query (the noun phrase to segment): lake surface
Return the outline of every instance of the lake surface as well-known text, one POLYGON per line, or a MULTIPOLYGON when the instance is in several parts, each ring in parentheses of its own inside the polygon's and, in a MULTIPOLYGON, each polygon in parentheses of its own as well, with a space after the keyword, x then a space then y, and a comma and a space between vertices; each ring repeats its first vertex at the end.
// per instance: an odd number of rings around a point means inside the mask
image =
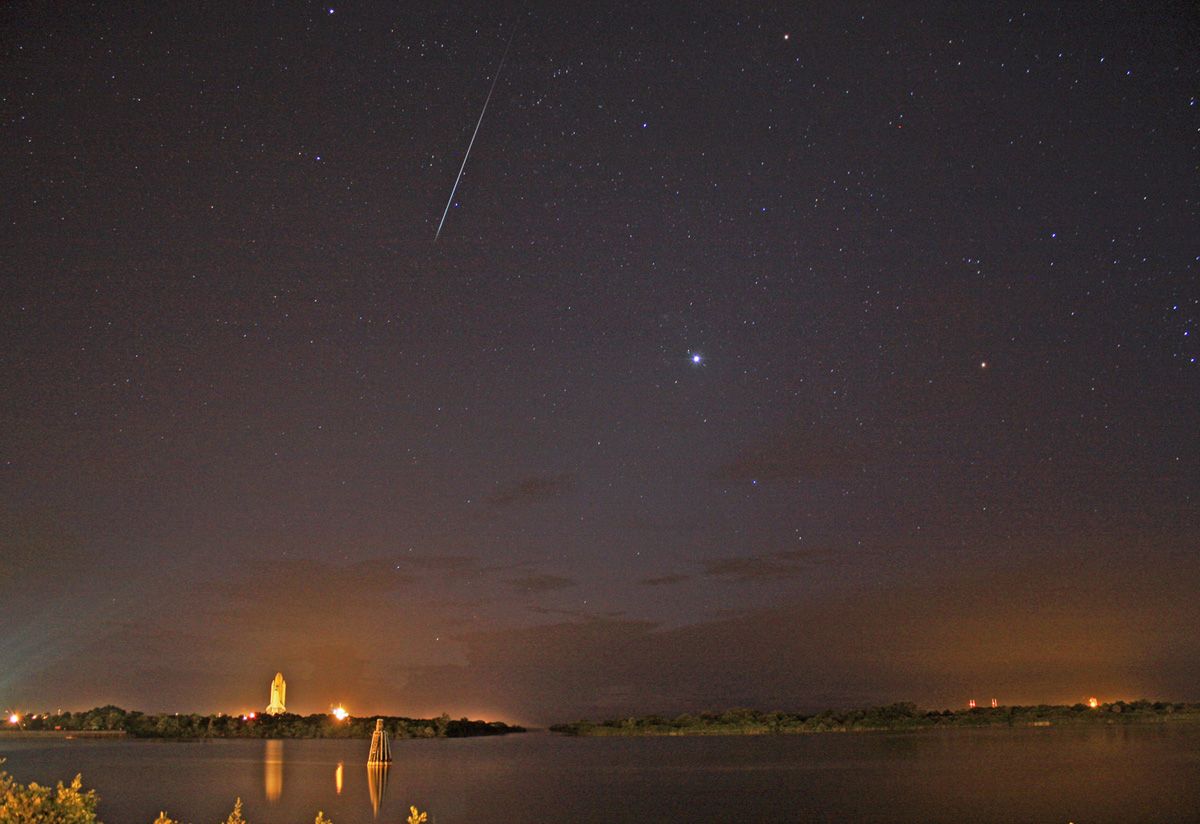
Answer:
POLYGON ((431 824, 586 822, 955 822, 1200 822, 1200 725, 1169 724, 1099 728, 1003 729, 740 737, 636 738, 566 738, 540 732, 496 738, 393 741, 394 762, 383 776, 369 774, 365 761, 370 742, 325 740, 170 742, 164 741, 0 740, 6 770, 22 781, 52 782, 78 773, 101 794, 100 815, 107 824, 150 824, 160 809, 193 824, 222 822, 240 795, 249 824, 303 824, 321 808, 337 824, 404 821, 409 803, 429 812, 431 824))

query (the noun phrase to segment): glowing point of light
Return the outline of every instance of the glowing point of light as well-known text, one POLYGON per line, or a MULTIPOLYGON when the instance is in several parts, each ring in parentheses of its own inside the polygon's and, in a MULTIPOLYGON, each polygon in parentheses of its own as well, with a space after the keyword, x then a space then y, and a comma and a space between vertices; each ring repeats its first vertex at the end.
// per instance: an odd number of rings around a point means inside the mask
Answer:
POLYGON ((1087 703, 1090 708, 1094 709, 1098 708, 1099 704, 1098 699, 1092 697, 1088 699, 1087 703))
POLYGON ((782 36, 785 41, 790 40, 790 33, 786 33, 782 36))
POLYGON ((987 361, 981 361, 979 365, 981 369, 986 369, 989 365, 987 361))
POLYGON ((968 705, 970 709, 976 708, 976 700, 974 699, 970 699, 968 705))
POLYGON ((698 365, 703 362, 703 358, 701 354, 697 353, 691 353, 690 359, 693 364, 698 365))
POLYGON ((13 713, 8 717, 8 722, 11 724, 16 725, 20 723, 20 717, 17 713, 13 713))
POLYGON ((348 711, 343 706, 338 706, 332 710, 332 715, 339 721, 345 720, 349 715, 348 711))
POLYGON ((248 714, 248 718, 252 720, 256 718, 256 714, 255 712, 251 712, 249 713, 248 714))

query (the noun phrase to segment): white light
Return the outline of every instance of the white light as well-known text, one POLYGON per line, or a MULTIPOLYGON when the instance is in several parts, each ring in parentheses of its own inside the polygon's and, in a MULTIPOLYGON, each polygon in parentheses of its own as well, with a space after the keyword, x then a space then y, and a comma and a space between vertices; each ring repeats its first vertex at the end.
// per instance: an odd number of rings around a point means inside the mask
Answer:
POLYGON ((697 365, 701 364, 703 360, 702 356, 698 353, 693 353, 691 356, 691 360, 693 364, 697 364, 697 365))

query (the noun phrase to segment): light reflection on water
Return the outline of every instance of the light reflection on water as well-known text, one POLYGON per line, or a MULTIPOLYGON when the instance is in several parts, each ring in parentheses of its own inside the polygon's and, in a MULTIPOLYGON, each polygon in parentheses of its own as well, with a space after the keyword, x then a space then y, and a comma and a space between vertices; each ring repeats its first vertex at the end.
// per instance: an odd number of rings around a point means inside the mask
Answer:
POLYGON ((382 806, 386 791, 389 763, 368 763, 367 768, 367 776, 369 792, 371 799, 374 816, 377 817, 382 806))
POLYGON ((273 802, 278 801, 282 795, 283 783, 283 740, 266 740, 264 754, 264 794, 267 800, 273 802))
POLYGON ((312 820, 319 809, 338 824, 399 824, 413 804, 439 824, 482 824, 519 821, 574 822, 806 822, 810 821, 949 822, 1075 821, 1084 822, 1195 821, 1200 801, 1200 724, 1181 723, 1112 728, 950 731, 912 734, 831 734, 807 736, 645 739, 570 739, 540 733, 494 738, 394 742, 391 770, 372 773, 365 764, 369 742, 358 740, 216 741, 197 743, 146 741, 0 741, 0 755, 16 780, 53 784, 79 773, 100 795, 99 819, 112 824, 149 824, 164 808, 176 821, 223 821, 240 795, 246 819, 254 824, 289 824, 312 820))

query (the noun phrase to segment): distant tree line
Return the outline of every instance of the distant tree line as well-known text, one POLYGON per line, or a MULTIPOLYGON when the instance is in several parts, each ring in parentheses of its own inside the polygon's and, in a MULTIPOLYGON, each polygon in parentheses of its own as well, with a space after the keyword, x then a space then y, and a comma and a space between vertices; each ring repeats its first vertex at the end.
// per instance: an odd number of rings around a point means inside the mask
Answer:
POLYGON ((237 715, 149 714, 109 705, 82 712, 44 713, 24 716, 21 725, 24 730, 103 731, 120 731, 134 737, 153 738, 371 738, 377 718, 383 717, 384 727, 392 738, 445 738, 496 735, 525 731, 521 726, 463 718, 453 719, 446 715, 428 719, 387 716, 349 717, 340 721, 328 714, 301 715, 289 713, 274 715, 257 714, 253 717, 237 715))
POLYGON ((1141 700, 1132 702, 1118 701, 1092 708, 1082 703, 1069 705, 1007 706, 958 710, 920 710, 915 703, 904 702, 866 709, 828 710, 813 714, 805 714, 738 709, 672 716, 648 715, 595 722, 585 720, 551 726, 552 731, 579 736, 625 735, 677 735, 768 734, 920 729, 942 727, 1016 726, 1104 723, 1132 723, 1140 721, 1200 720, 1200 703, 1153 702, 1141 700))

